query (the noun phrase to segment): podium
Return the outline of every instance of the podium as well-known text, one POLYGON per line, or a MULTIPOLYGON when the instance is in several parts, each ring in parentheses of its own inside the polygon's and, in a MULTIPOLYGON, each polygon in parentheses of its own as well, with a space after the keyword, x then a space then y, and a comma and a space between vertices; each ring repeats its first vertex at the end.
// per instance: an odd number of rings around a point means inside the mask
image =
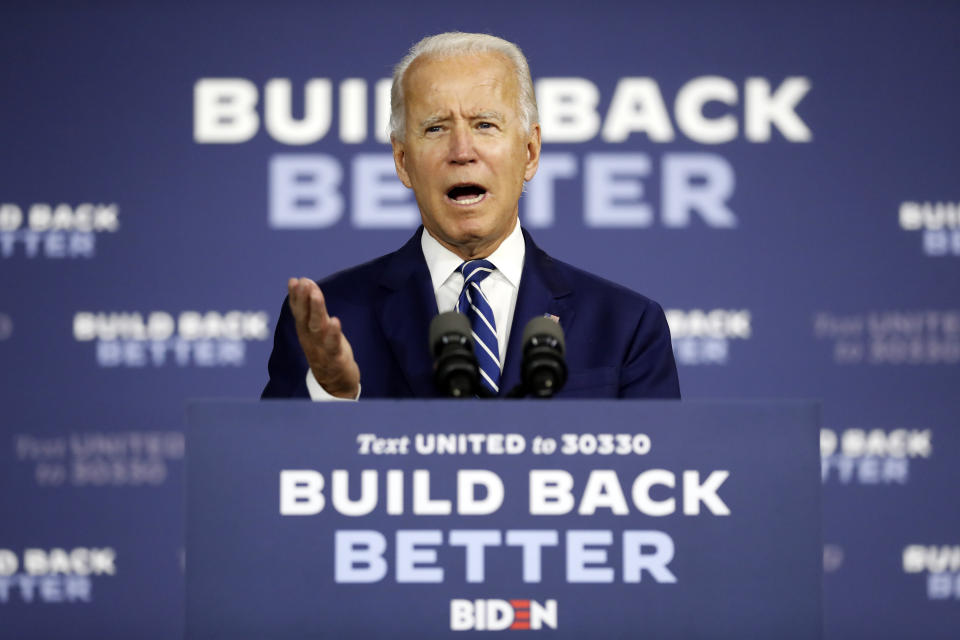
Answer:
POLYGON ((813 402, 471 401, 373 401, 321 404, 300 401, 192 403, 187 412, 187 638, 456 637, 471 631, 527 631, 558 637, 750 637, 815 638, 821 636, 821 577, 819 409, 813 402))

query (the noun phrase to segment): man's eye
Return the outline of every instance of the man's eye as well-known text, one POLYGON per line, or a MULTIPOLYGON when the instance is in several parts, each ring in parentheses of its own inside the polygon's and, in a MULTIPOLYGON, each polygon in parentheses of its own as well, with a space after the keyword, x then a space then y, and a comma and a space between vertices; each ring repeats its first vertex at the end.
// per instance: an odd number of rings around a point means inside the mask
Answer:
POLYGON ((426 132, 429 133, 435 133, 440 131, 441 127, 438 125, 435 126, 427 127, 426 132))
POLYGON ((493 123, 487 122, 481 122, 476 126, 481 129, 489 129, 494 127, 493 123))

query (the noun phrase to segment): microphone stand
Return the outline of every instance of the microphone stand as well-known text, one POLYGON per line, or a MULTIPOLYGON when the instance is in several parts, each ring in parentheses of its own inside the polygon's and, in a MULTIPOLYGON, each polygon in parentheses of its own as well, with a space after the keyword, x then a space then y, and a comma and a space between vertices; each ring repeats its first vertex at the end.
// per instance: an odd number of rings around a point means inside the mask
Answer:
POLYGON ((525 386, 522 383, 517 385, 506 394, 505 398, 510 399, 516 399, 523 398, 527 396, 529 392, 525 386))

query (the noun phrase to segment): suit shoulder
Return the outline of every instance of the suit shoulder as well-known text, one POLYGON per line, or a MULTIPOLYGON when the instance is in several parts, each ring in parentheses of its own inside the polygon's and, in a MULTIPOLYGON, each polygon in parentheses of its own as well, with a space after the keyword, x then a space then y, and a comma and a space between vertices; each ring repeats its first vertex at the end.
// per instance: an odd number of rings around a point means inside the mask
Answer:
POLYGON ((326 297, 347 300, 353 300, 364 297, 370 292, 375 291, 391 258, 395 254, 391 253, 373 259, 367 262, 341 270, 322 279, 318 279, 317 283, 326 297))
POLYGON ((567 281, 570 288, 582 301, 594 304, 613 304, 619 307, 635 310, 641 312, 651 307, 660 310, 660 305, 654 300, 625 286, 551 257, 547 256, 547 260, 551 261, 553 266, 567 281))

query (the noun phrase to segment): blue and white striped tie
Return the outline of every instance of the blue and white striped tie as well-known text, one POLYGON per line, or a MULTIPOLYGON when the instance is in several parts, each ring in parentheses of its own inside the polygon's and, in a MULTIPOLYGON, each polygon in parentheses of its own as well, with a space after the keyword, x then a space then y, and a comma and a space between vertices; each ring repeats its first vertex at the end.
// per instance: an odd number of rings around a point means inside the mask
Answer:
POLYGON ((494 395, 499 394, 500 362, 496 326, 493 311, 487 299, 480 288, 480 282, 496 269, 494 265, 486 260, 471 260, 463 263, 457 270, 464 275, 464 285, 457 304, 457 311, 464 314, 470 319, 475 346, 474 350, 479 364, 481 383, 494 395))

